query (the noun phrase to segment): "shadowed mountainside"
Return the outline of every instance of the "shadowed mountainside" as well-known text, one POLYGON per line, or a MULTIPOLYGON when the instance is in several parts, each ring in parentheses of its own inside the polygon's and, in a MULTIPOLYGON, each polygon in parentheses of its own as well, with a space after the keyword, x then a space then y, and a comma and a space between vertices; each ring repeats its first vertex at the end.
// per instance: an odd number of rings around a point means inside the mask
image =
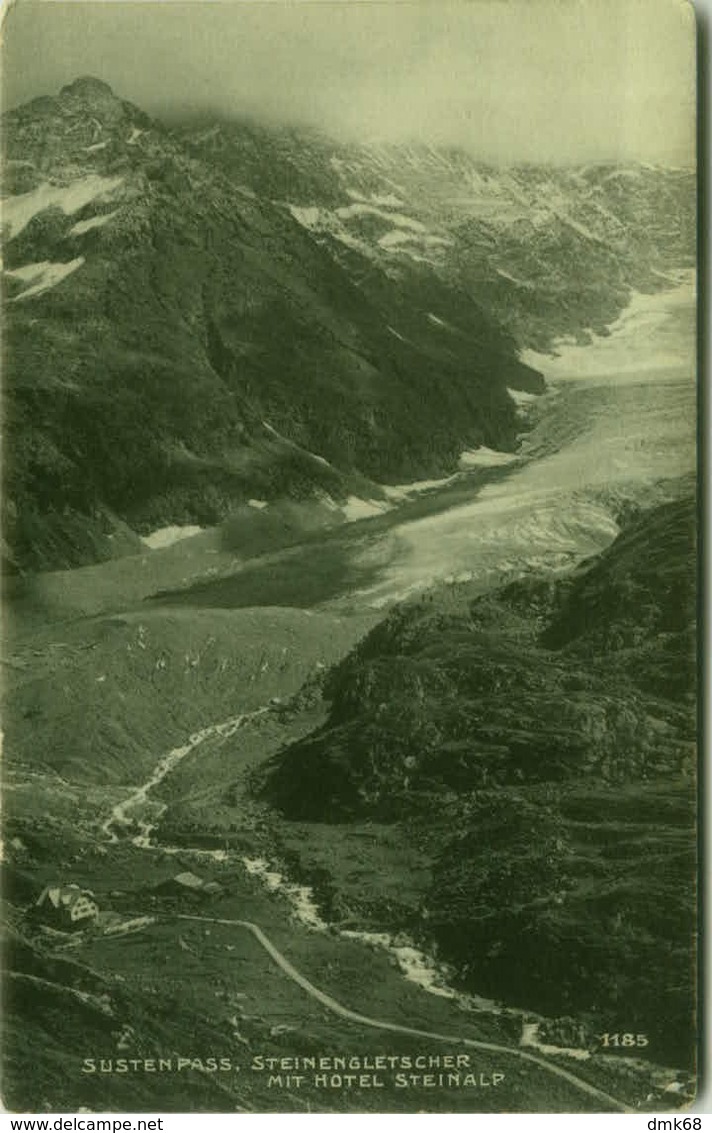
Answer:
POLYGON ((57 98, 40 98, 5 115, 4 281, 6 294, 6 538, 17 566, 33 569, 79 565, 135 548, 131 535, 172 523, 212 524, 249 499, 304 498, 323 492, 344 499, 353 473, 390 482, 451 470, 465 446, 512 447, 519 426, 515 404, 506 388, 542 391, 541 375, 518 361, 513 339, 465 293, 437 279, 402 288, 379 270, 366 291, 288 212, 232 183, 217 167, 190 155, 179 140, 96 79, 81 79, 62 90, 57 98), (447 311, 457 332, 446 337, 425 315, 428 309, 447 311))
POLYGON ((262 794, 290 820, 327 823, 371 820, 404 824, 415 844, 429 847, 433 875, 415 919, 420 931, 473 989, 552 1014, 575 1012, 603 1031, 623 1029, 648 1034, 656 1057, 678 1064, 691 1058, 693 996, 695 743, 694 500, 683 499, 654 508, 631 523, 606 551, 564 578, 524 580, 477 598, 466 584, 434 591, 393 611, 326 679, 331 708, 327 724, 273 759, 261 781, 262 794))

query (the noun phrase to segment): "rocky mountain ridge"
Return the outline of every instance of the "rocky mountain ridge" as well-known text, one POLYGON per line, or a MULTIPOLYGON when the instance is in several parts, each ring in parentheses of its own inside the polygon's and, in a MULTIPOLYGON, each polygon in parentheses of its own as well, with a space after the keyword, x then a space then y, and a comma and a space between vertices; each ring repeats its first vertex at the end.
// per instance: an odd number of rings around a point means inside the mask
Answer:
POLYGON ((80 565, 136 551, 140 536, 165 525, 213 525, 251 501, 347 499, 352 493, 378 500, 382 485, 450 474, 464 448, 512 449, 522 425, 514 392, 542 392, 542 377, 517 357, 522 346, 549 348, 556 336, 604 332, 636 288, 665 287, 669 270, 689 263, 694 246, 694 183, 689 173, 646 168, 491 169, 464 153, 423 147, 344 146, 315 133, 230 122, 170 130, 90 77, 5 114, 3 194, 7 449, 5 537, 10 568, 26 571, 80 565))
POLYGON ((188 153, 181 140, 92 78, 7 113, 4 131, 6 182, 4 199, 8 448, 5 533, 16 567, 34 569, 76 565, 131 548, 131 536, 170 523, 213 524, 252 498, 268 502, 284 496, 345 498, 359 478, 386 483, 450 471, 464 447, 512 447, 520 423, 509 389, 543 390, 542 376, 519 361, 512 338, 467 296, 441 280, 399 287, 379 270, 367 291, 290 214, 232 182, 217 166, 188 153), (452 324, 446 336, 426 312, 441 312, 452 324))
POLYGON ((526 165, 497 168, 460 149, 422 144, 340 144, 314 131, 282 130, 265 131, 250 123, 225 123, 184 133, 191 152, 211 159, 244 187, 279 202, 344 265, 364 260, 400 280, 413 274, 444 280, 462 289, 511 332, 519 345, 548 351, 559 337, 569 335, 585 342, 592 332, 602 334, 628 301, 632 290, 656 291, 669 285, 668 272, 695 264, 696 229, 694 175, 690 170, 662 168, 643 164, 595 164, 567 167, 526 165))

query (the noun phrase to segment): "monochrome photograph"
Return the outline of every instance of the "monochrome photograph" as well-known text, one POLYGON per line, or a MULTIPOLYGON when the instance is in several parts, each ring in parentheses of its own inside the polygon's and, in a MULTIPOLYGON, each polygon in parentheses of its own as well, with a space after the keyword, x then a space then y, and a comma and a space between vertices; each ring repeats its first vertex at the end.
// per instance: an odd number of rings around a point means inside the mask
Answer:
POLYGON ((13 1114, 663 1113, 688 1109, 698 1094, 698 497, 696 82, 695 11, 677 0, 18 0, 4 15, 2 57, 2 717, 2 1105, 13 1114))

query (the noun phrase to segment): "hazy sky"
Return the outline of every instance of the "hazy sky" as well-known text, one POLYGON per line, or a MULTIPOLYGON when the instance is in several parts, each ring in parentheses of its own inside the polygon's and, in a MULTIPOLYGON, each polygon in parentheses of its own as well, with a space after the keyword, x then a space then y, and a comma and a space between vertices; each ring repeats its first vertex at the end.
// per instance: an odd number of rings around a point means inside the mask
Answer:
POLYGON ((694 25, 692 9, 680 0, 309 0, 196 0, 192 4, 171 0, 69 0, 17 0, 4 22, 4 108, 45 92, 51 94, 80 74, 92 74, 110 83, 116 93, 160 117, 200 109, 311 123, 338 134, 376 139, 415 139, 460 144, 493 161, 575 161, 633 159, 680 165, 692 164, 694 140, 694 25))

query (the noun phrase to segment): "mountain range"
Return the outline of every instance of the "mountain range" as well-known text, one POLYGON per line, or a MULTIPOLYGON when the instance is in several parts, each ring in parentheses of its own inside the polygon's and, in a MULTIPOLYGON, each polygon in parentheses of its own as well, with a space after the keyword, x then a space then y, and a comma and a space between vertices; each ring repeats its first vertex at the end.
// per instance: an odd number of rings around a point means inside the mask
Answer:
POLYGON ((695 689, 694 400, 689 359, 692 301, 682 284, 658 338, 647 300, 695 264, 694 174, 638 164, 494 167, 452 147, 347 143, 312 130, 221 117, 163 124, 91 77, 3 115, 4 517, 8 628, 2 661, 6 746, 2 862, 6 1022, 2 1047, 4 1103, 18 1110, 366 1111, 579 1112, 592 1104, 643 1110, 687 1101, 694 1058, 695 689), (264 1058, 454 1055, 469 1043, 480 1077, 504 1073, 499 1089, 323 1089, 317 1078, 275 1083, 259 1069, 264 1058), (607 343, 604 378, 545 386, 542 356, 560 351, 557 367, 597 351, 634 294, 643 292, 607 343), (82 893, 101 914, 70 932, 45 897, 82 893), (664 360, 652 376, 634 367, 661 343, 664 360), (603 1036, 632 1035, 637 1050, 608 1048, 603 1036), (218 1056, 231 1064, 230 1075, 205 1068, 218 1056), (86 1073, 87 1058, 113 1070, 86 1073), (136 1073, 112 1072, 130 1058, 136 1073))
POLYGON ((483 445, 512 451, 522 427, 516 394, 542 392, 542 375, 519 358, 523 347, 547 348, 557 335, 601 332, 623 307, 633 287, 662 288, 669 267, 691 262, 695 241, 690 174, 645 167, 495 171, 463 153, 416 147, 343 146, 311 131, 271 128, 242 121, 167 128, 93 78, 83 78, 3 115, 3 192, 5 326, 5 552, 10 571, 29 572, 93 563, 142 549, 141 537, 169 525, 211 525, 255 500, 261 506, 289 498, 332 507, 334 523, 344 518, 338 507, 352 495, 382 500, 384 486, 454 471, 461 451, 483 445))
POLYGON ((695 264, 695 209, 689 171, 638 164, 601 163, 574 167, 532 166, 494 167, 461 150, 422 144, 342 145, 316 132, 282 128, 267 132, 245 123, 224 123, 184 134, 191 152, 215 163, 250 191, 279 201, 346 267, 364 272, 364 258, 394 281, 412 277, 440 280, 466 293, 512 335, 517 345, 548 351, 556 339, 568 335, 580 342, 590 341, 591 333, 603 334, 629 299, 631 288, 652 291, 668 284, 667 272, 695 264))

